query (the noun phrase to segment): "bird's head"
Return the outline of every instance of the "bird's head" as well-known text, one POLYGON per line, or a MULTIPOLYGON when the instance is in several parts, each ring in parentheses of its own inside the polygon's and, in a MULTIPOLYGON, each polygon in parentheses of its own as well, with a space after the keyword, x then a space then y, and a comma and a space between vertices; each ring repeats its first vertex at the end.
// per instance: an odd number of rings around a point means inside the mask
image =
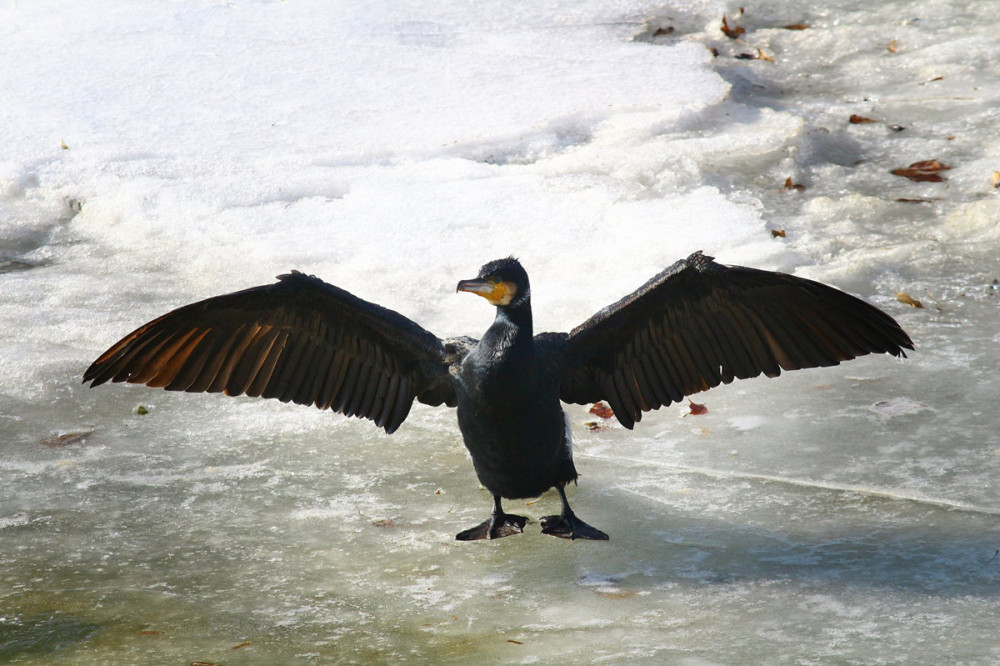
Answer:
POLYGON ((456 291, 463 291, 473 293, 483 297, 492 304, 498 307, 505 307, 526 302, 530 293, 528 275, 517 259, 512 257, 492 261, 484 265, 480 270, 477 278, 469 280, 463 280, 459 282, 456 291))

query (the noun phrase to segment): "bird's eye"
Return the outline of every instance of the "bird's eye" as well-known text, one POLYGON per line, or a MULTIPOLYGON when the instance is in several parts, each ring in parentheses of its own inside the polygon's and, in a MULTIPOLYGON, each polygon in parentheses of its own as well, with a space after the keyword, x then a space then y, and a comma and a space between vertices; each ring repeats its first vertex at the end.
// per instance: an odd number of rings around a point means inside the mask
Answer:
POLYGON ((501 282, 501 278, 496 276, 489 278, 489 280, 492 284, 498 284, 501 282))

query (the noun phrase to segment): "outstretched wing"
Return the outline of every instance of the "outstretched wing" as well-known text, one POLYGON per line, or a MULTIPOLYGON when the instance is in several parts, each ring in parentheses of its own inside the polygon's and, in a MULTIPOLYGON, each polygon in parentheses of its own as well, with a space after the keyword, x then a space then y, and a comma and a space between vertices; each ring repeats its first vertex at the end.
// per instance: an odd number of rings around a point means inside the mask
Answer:
POLYGON ((586 403, 607 400, 622 424, 630 429, 648 411, 737 378, 780 375, 780 371, 831 365, 870 353, 888 353, 898 357, 913 348, 911 339, 891 317, 873 306, 832 287, 790 275, 715 263, 712 258, 698 252, 666 269, 631 295, 597 313, 568 335, 560 398, 567 402, 586 403))
POLYGON ((415 398, 430 404, 455 404, 454 388, 447 370, 446 351, 442 341, 406 317, 360 298, 314 277, 295 271, 278 277, 279 282, 208 299, 179 308, 138 328, 102 354, 86 371, 83 379, 94 387, 107 381, 135 383, 186 392, 221 392, 290 401, 372 420, 391 434, 405 419, 415 398))

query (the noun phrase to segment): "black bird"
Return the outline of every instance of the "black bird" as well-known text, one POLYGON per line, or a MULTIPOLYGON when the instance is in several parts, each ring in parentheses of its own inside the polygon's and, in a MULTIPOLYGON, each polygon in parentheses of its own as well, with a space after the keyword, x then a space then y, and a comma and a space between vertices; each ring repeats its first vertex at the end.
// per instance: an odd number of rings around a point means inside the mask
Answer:
POLYGON ((460 281, 456 290, 479 294, 496 307, 496 318, 479 342, 467 337, 441 340, 401 314, 363 300, 335 286, 296 271, 278 277, 278 282, 208 299, 179 308, 138 328, 101 355, 83 375, 92 385, 124 381, 173 390, 275 398, 366 418, 392 434, 405 419, 415 399, 427 404, 456 406, 459 425, 479 478, 495 500, 489 520, 457 535, 458 540, 493 539, 522 532, 528 519, 503 512, 501 499, 536 497, 554 486, 562 499, 562 514, 541 519, 542 532, 563 538, 605 540, 608 536, 574 516, 563 488, 578 477, 572 459, 570 428, 559 401, 584 404, 607 400, 620 424, 630 429, 648 411, 737 378, 779 375, 781 371, 832 365, 873 352, 904 356, 912 341, 890 315, 833 287, 785 274, 721 264, 698 252, 664 270, 630 295, 598 312, 571 332, 533 334, 528 275, 514 257, 484 264, 476 279, 460 281))

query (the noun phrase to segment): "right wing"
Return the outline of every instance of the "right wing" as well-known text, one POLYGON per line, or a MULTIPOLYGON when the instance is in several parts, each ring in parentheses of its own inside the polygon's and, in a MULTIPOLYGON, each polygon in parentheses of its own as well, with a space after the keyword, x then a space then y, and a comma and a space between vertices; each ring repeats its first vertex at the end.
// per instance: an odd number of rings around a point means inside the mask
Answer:
POLYGON ((737 378, 779 375, 781 371, 834 365, 872 352, 903 356, 914 344, 896 321, 876 307, 832 287, 796 276, 736 266, 725 266, 698 252, 666 269, 630 295, 600 311, 567 335, 561 390, 563 401, 583 404, 607 399, 619 421, 629 429, 648 411, 737 378))

